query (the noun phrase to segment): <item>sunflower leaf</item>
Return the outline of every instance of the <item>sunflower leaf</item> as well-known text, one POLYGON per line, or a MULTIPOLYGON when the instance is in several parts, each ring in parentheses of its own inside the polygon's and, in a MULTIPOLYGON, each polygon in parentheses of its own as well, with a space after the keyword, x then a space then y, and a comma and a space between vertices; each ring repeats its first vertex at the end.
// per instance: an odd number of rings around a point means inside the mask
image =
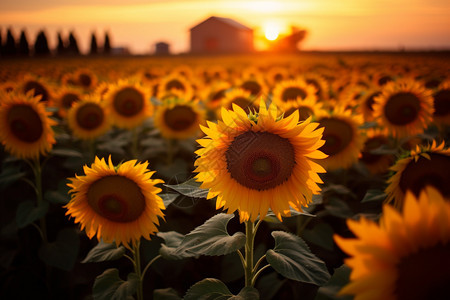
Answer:
POLYGON ((75 264, 76 260, 78 256, 78 252, 80 243, 78 233, 72 228, 64 228, 58 232, 57 236, 55 241, 50 243, 46 243, 41 246, 39 250, 39 258, 49 265, 66 271, 70 271, 75 264))
POLYGON ((209 190, 200 188, 201 183, 198 182, 194 179, 196 178, 192 178, 187 181, 180 184, 174 185, 164 185, 174 190, 183 195, 194 198, 206 198, 209 190))
POLYGON ((386 195, 387 196, 383 191, 375 189, 371 189, 367 191, 364 197, 361 201, 361 203, 370 202, 375 201, 380 202, 386 199, 386 195))
POLYGON ((83 157, 83 154, 80 152, 76 150, 72 149, 66 149, 61 148, 57 149, 53 149, 50 153, 56 156, 69 157, 79 157, 79 158, 83 157))
MULTIPOLYGON (((264 217, 264 221, 269 222, 276 223, 280 223, 280 222, 274 213, 270 208, 265 218, 264 217)), ((316 215, 311 214, 306 211, 300 212, 292 208, 290 208, 291 217, 299 216, 300 215, 304 215, 310 217, 316 217, 316 215)))
POLYGON ((178 294, 173 288, 167 288, 165 289, 155 289, 153 292, 153 299, 156 300, 180 300, 182 299, 178 294))
POLYGON ((171 260, 177 260, 186 258, 192 256, 190 255, 183 255, 183 253, 177 253, 177 248, 181 243, 184 237, 185 236, 175 231, 171 231, 169 232, 159 232, 158 231, 157 236, 163 239, 165 243, 166 244, 161 244, 161 247, 159 252, 162 256, 164 259, 171 260))
POLYGON ((190 287, 185 296, 183 300, 218 300, 218 299, 222 300, 227 299, 234 296, 229 290, 227 286, 221 281, 217 279, 211 278, 206 278, 196 283, 190 287))
POLYGON ((185 236, 175 253, 178 255, 189 256, 205 255, 210 256, 217 256, 229 254, 240 249, 245 245, 246 239, 245 235, 241 232, 237 232, 231 236, 227 233, 227 224, 235 215, 222 213, 214 216, 208 220, 202 225, 199 226, 185 236))
MULTIPOLYGON (((318 289, 318 291, 315 300, 329 300, 336 299, 336 295, 342 288, 344 286, 349 282, 349 278, 351 269, 347 265, 343 265, 335 270, 334 273, 328 283, 318 289)), ((339 299, 344 300, 348 300, 352 299, 352 296, 340 296, 339 299)))
POLYGON ((139 276, 135 273, 129 273, 126 282, 120 278, 118 269, 112 268, 104 271, 101 275, 97 276, 94 283, 93 290, 93 298, 96 300, 116 300, 127 299, 132 296, 136 291, 138 286, 139 280, 139 276))
POLYGON ((310 250, 306 243, 299 237, 289 233, 281 231, 275 231, 271 233, 275 240, 275 249, 269 249, 266 253, 266 258, 269 263, 275 270, 286 278, 316 285, 321 286, 327 283, 330 278, 330 275, 327 270, 325 263, 314 255, 310 250))
POLYGON ((1 190, 9 186, 18 180, 26 176, 26 172, 21 172, 17 169, 13 167, 4 167, 1 173, 0 174, 0 190, 1 190))
POLYGON ((47 201, 43 201, 39 206, 35 206, 35 202, 31 200, 27 200, 19 204, 16 213, 16 221, 18 228, 22 228, 45 216, 47 212, 49 207, 49 203, 47 201))
POLYGON ((179 194, 170 193, 167 193, 163 194, 159 194, 160 198, 161 197, 166 208, 174 201, 176 200, 179 195, 179 194))
POLYGON ((122 246, 117 247, 115 243, 107 243, 100 241, 95 247, 90 250, 86 257, 81 263, 95 262, 99 262, 115 260, 121 258, 125 253, 126 249, 122 246))

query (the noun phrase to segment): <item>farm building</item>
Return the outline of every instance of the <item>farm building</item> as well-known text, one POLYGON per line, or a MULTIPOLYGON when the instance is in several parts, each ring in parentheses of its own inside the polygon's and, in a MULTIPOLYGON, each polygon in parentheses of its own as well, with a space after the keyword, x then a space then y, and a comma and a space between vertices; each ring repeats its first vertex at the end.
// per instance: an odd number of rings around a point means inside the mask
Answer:
POLYGON ((253 29, 250 28, 229 18, 217 17, 213 16, 200 23, 190 29, 190 45, 191 53, 244 53, 253 51, 253 29))
POLYGON ((170 53, 170 45, 168 43, 164 42, 159 42, 155 44, 155 55, 169 55, 170 53))

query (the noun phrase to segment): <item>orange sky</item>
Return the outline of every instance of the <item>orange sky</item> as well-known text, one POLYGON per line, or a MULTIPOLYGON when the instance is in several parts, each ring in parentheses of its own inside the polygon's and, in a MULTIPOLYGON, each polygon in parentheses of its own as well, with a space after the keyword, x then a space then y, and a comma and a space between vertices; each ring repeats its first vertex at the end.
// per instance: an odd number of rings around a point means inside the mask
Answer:
POLYGON ((233 18, 246 25, 255 29, 255 34, 260 37, 255 42, 257 49, 262 47, 262 28, 269 26, 276 27, 287 33, 290 25, 306 28, 310 32, 303 44, 303 49, 312 50, 324 50, 415 49, 450 49, 450 0, 399 0, 395 1, 379 0, 321 0, 307 1, 297 0, 233 1, 211 0, 133 0, 128 1, 110 0, 4 0, 0 1, 0 27, 4 41, 6 27, 12 27, 16 37, 24 27, 30 43, 34 42, 36 31, 45 28, 51 47, 56 43, 56 31, 61 31, 66 36, 71 29, 76 33, 81 50, 87 50, 90 40, 90 32, 97 31, 97 40, 102 43, 104 30, 110 30, 113 46, 127 46, 135 53, 152 53, 154 42, 165 41, 171 45, 172 52, 176 53, 189 51, 189 28, 212 15, 233 18))

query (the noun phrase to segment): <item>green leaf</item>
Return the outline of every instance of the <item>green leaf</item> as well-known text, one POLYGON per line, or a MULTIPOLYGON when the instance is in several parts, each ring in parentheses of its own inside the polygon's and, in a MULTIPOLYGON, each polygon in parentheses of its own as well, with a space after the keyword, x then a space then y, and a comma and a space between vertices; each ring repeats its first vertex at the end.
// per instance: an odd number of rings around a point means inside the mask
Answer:
POLYGON ((181 194, 189 197, 198 198, 206 198, 209 190, 200 188, 201 183, 197 182, 195 178, 191 178, 191 179, 183 183, 175 185, 164 185, 176 191, 181 194))
POLYGON ((47 201, 43 201, 39 206, 35 206, 34 201, 28 200, 19 204, 16 213, 16 221, 18 228, 22 228, 45 216, 48 210, 49 204, 47 201))
POLYGON ((0 175, 0 190, 4 189, 12 184, 26 175, 26 172, 19 172, 17 168, 15 167, 4 167, 0 175))
POLYGON ((366 122, 364 123, 357 128, 362 129, 366 129, 373 128, 378 126, 378 123, 376 122, 366 122))
POLYGON ((200 255, 215 256, 224 255, 236 251, 244 246, 246 241, 246 236, 241 232, 237 232, 231 236, 227 233, 227 223, 235 216, 232 214, 225 214, 221 213, 214 216, 208 220, 202 225, 198 227, 185 236, 180 245, 176 250, 176 254, 188 255, 193 256, 200 255))
POLYGON ((174 201, 175 201, 179 194, 167 193, 163 194, 159 194, 159 195, 162 199, 166 208, 174 201))
POLYGON ((130 297, 135 294, 139 283, 139 278, 137 274, 133 273, 128 274, 127 280, 125 281, 120 278, 118 269, 112 268, 104 271, 101 275, 97 276, 94 283, 93 290, 93 298, 96 300, 121 300, 126 299, 130 297))
POLYGON ((63 270, 70 271, 73 267, 76 261, 78 255, 79 245, 80 244, 79 237, 75 229, 71 228, 64 228, 58 232, 55 242, 47 243, 42 245, 39 250, 39 256, 45 263, 49 265, 63 270))
POLYGON ((59 148, 61 149, 53 149, 51 152, 52 155, 66 157, 76 157, 80 158, 84 155, 80 152, 76 150, 70 149, 65 149, 59 148))
POLYGON ((51 191, 49 191, 45 192, 44 197, 45 200, 51 203, 60 205, 62 204, 63 205, 67 204, 70 200, 70 198, 68 194, 64 194, 59 191, 55 190, 51 191))
POLYGON ((313 284, 321 286, 328 282, 330 275, 327 270, 325 263, 314 255, 310 250, 306 243, 299 237, 289 233, 281 231, 275 231, 271 233, 275 240, 275 249, 269 249, 266 253, 266 258, 270 265, 279 273, 285 277, 290 279, 313 284))
POLYGON ((206 278, 196 283, 190 287, 185 296, 183 300, 223 300, 228 299, 233 296, 233 295, 222 281, 212 278, 206 278))
POLYGON ((259 298, 259 294, 258 290, 252 287, 244 287, 239 293, 237 296, 234 296, 229 299, 238 300, 249 300, 247 299, 258 300, 259 298))
POLYGON ((362 203, 370 202, 374 201, 381 202, 385 200, 387 195, 382 191, 380 190, 375 189, 371 189, 367 191, 364 197, 361 202, 362 203))
POLYGON ((344 218, 344 219, 352 217, 354 213, 347 204, 346 202, 335 197, 330 197, 327 204, 325 205, 325 209, 332 215, 337 217, 344 218))
POLYGON ((185 236, 175 231, 171 231, 169 232, 159 232, 158 231, 157 236, 163 239, 165 243, 166 244, 161 244, 161 247, 159 252, 163 257, 165 259, 172 260, 176 260, 183 259, 187 257, 191 257, 191 255, 183 255, 183 253, 177 253, 177 248, 181 243, 184 237, 185 236))
POLYGON ((302 235, 306 240, 327 250, 333 251, 334 247, 333 237, 333 230, 331 226, 325 223, 319 223, 312 228, 314 229, 305 229, 302 234, 302 235))
POLYGON ((115 243, 105 243, 101 240, 95 247, 90 250, 86 257, 81 263, 98 262, 116 260, 122 257, 125 253, 126 249, 122 246, 117 247, 115 243))
POLYGON ((168 288, 164 289, 155 289, 153 293, 153 300, 180 300, 182 299, 178 294, 173 288, 168 288))
POLYGON ((337 294, 342 288, 344 286, 349 283, 349 278, 351 269, 345 265, 340 266, 342 267, 337 268, 328 283, 318 289, 317 296, 316 294, 315 300, 335 300, 333 299, 348 300, 353 299, 353 296, 337 296, 337 294))

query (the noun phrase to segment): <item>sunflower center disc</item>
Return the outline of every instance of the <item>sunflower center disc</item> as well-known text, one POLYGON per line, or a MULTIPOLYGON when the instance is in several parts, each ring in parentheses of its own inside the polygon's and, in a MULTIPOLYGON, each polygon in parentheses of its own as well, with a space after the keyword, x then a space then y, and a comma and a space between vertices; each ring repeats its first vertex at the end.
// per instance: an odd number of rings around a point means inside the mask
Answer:
POLYGON ((364 104, 370 111, 373 111, 373 105, 375 102, 375 100, 374 99, 382 93, 379 91, 373 93, 369 96, 368 96, 364 104))
POLYGON ((388 100, 385 106, 384 110, 386 117, 389 121, 391 123, 395 125, 406 125, 416 120, 420 110, 420 102, 418 98, 414 94, 406 92, 402 92, 392 95, 388 100))
POLYGON ((316 93, 315 93, 318 97, 321 93, 321 87, 319 83, 314 79, 307 79, 304 81, 309 84, 314 86, 316 90, 316 93))
MULTIPOLYGON (((243 97, 235 97, 232 102, 240 107, 247 113, 249 113, 251 108, 253 108, 254 107, 252 102, 250 99, 243 97)), ((232 105, 230 105, 229 109, 233 108, 232 107, 232 105)))
POLYGON ((450 114, 450 89, 444 89, 446 90, 441 90, 437 92, 434 96, 434 106, 435 110, 434 115, 437 116, 445 116, 450 114))
POLYGON ((92 82, 92 78, 87 74, 80 74, 78 78, 79 80, 79 81, 83 87, 88 87, 90 86, 92 82))
POLYGON ((299 96, 301 99, 305 99, 307 95, 306 91, 304 89, 297 87, 288 87, 283 90, 281 97, 282 100, 286 102, 292 100, 296 100, 299 96))
POLYGON ((420 192, 425 186, 430 185, 438 189, 443 196, 446 197, 450 196, 450 186, 448 183, 450 176, 450 158, 449 156, 433 153, 429 153, 431 159, 429 160, 421 156, 416 162, 413 160, 407 165, 402 174, 399 184, 402 191, 410 190, 417 196, 419 196, 420 192))
POLYGON ((227 164, 227 168, 231 176, 240 184, 251 189, 258 190, 265 190, 273 188, 285 182, 290 176, 295 165, 295 152, 293 147, 289 140, 268 132, 256 132, 248 131, 234 138, 225 154, 227 164))
POLYGON ((386 137, 380 136, 376 136, 369 139, 365 142, 364 149, 362 150, 361 155, 362 155, 360 160, 366 163, 374 163, 383 155, 377 154, 370 152, 384 145, 388 145, 388 141, 386 137))
POLYGON ((325 144, 319 149, 329 155, 335 155, 339 153, 345 149, 349 145, 353 138, 353 130, 351 126, 346 122, 342 120, 334 118, 325 118, 319 121, 319 122, 322 127, 325 127, 323 135, 323 139, 325 140, 325 144))
POLYGON ((398 278, 396 282, 396 288, 395 293, 399 300, 440 299, 450 299, 450 284, 450 256, 447 254, 450 253, 450 243, 444 244, 440 244, 428 249, 421 249, 417 252, 406 257, 402 258, 398 266, 398 278))
POLYGON ((43 85, 38 82, 34 81, 29 81, 25 83, 24 88, 24 92, 26 93, 34 89, 34 91, 33 95, 36 96, 40 95, 42 96, 41 101, 47 101, 49 97, 48 91, 46 89, 43 85))
POLYGON ((179 105, 165 111, 164 114, 164 120, 166 125, 173 130, 180 131, 188 129, 192 124, 194 124, 197 118, 197 114, 193 111, 191 107, 179 105))
POLYGON ((74 103, 78 101, 79 101, 79 96, 73 93, 66 93, 62 98, 61 103, 62 101, 62 107, 69 109, 72 105, 74 103))
POLYGON ((96 213, 111 221, 123 223, 133 221, 139 218, 145 209, 145 198, 141 191, 140 187, 133 181, 125 177, 118 175, 113 175, 104 177, 94 182, 88 189, 87 194, 88 203, 96 213))
POLYGON ((141 93, 134 88, 130 87, 126 87, 121 90, 115 95, 114 100, 114 107, 117 112, 121 115, 127 117, 131 117, 139 113, 143 109, 144 105, 144 99, 141 93))
POLYGON ((255 81, 249 80, 251 81, 245 81, 241 86, 241 88, 251 93, 251 95, 258 95, 261 91, 261 87, 259 83, 255 81))
POLYGON ((43 125, 39 115, 33 108, 27 105, 14 105, 8 113, 7 120, 11 131, 15 137, 24 142, 29 143, 33 143, 39 140, 43 133, 43 125))
POLYGON ((178 80, 174 80, 176 79, 169 81, 166 85, 166 91, 170 91, 171 89, 175 89, 185 91, 185 86, 178 80))
POLYGON ((87 130, 91 130, 99 127, 102 123, 104 119, 104 113, 102 109, 97 105, 92 103, 88 103, 79 108, 76 115, 76 120, 78 125, 83 128, 87 130))

